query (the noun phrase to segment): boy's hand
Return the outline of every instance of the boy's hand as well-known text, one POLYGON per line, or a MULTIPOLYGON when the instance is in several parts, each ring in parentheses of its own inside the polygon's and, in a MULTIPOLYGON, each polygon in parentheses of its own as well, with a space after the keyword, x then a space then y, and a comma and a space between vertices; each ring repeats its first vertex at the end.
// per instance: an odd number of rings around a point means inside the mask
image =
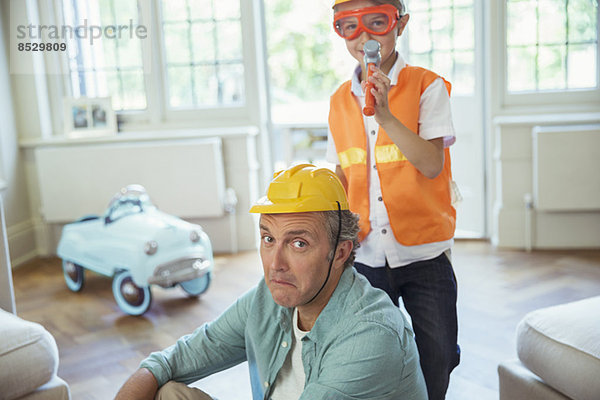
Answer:
MULTIPOLYGON (((378 68, 372 65, 369 67, 372 68, 373 73, 368 79, 374 86, 371 90, 375 100, 375 113, 374 117, 379 125, 384 125, 395 118, 389 109, 388 100, 388 93, 391 85, 391 81, 385 73, 384 73, 378 68)), ((366 88, 366 81, 361 82, 363 92, 366 88)))

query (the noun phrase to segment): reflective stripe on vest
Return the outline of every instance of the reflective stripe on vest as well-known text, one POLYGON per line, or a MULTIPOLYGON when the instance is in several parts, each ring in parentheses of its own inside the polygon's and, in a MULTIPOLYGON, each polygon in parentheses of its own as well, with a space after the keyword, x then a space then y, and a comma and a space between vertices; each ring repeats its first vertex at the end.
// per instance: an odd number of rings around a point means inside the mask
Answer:
POLYGON ((357 147, 353 147, 339 153, 338 154, 340 165, 343 169, 355 164, 362 164, 366 165, 367 155, 365 150, 357 147))
MULTIPOLYGON (((408 160, 395 144, 391 144, 389 145, 375 146, 375 160, 377 164, 404 161, 408 160)), ((366 165, 367 157, 366 151, 363 149, 354 147, 338 153, 341 168, 344 169, 356 164, 362 164, 366 165)))
POLYGON ((375 157, 375 162, 378 164, 405 161, 407 160, 405 156, 395 144, 376 146, 374 151, 375 157))

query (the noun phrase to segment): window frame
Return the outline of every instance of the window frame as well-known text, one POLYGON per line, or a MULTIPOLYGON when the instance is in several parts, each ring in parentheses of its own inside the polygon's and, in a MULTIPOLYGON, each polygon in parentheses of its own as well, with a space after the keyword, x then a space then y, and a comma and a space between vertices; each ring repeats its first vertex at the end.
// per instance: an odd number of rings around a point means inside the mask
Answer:
MULTIPOLYGON (((147 0, 138 2, 143 23, 148 25, 148 38, 150 42, 142 50, 147 106, 145 110, 117 111, 124 132, 130 131, 223 126, 225 120, 228 126, 261 125, 263 117, 260 111, 262 99, 259 84, 262 80, 257 54, 263 49, 257 39, 261 37, 256 31, 257 21, 260 17, 255 1, 240 0, 242 47, 241 57, 244 68, 244 103, 237 106, 218 105, 191 109, 170 109, 166 95, 169 91, 165 65, 166 53, 162 29, 160 0, 147 0)), ((62 72, 48 75, 48 90, 50 99, 59 99, 72 95, 67 54, 59 54, 48 52, 44 55, 47 63, 62 72)), ((39 3, 40 11, 40 16, 45 24, 63 24, 62 0, 46 0, 39 3)), ((53 130, 57 135, 63 132, 62 119, 53 118, 53 130)), ((62 115, 62 101, 51 102, 53 115, 62 115)))
MULTIPOLYGON (((507 1, 498 2, 491 2, 496 5, 492 11, 492 15, 497 15, 497 22, 498 26, 496 30, 497 36, 497 56, 501 69, 491 76, 497 76, 497 92, 500 97, 499 101, 500 107, 504 110, 550 108, 556 108, 563 112, 573 112, 596 111, 600 100, 600 50, 597 44, 596 57, 596 87, 587 89, 562 89, 513 93, 508 90, 508 59, 507 44, 508 22, 507 1)), ((597 25, 596 30, 597 38, 600 39, 600 7, 597 7, 597 25)), ((499 67, 491 67, 494 69, 499 67)))
POLYGON ((160 68, 161 84, 161 90, 163 95, 158 97, 163 99, 161 106, 166 121, 174 122, 179 121, 194 121, 198 120, 214 122, 217 126, 224 118, 233 125, 242 124, 251 118, 252 95, 259 89, 251 84, 256 74, 255 49, 257 45, 254 39, 254 20, 251 2, 240 0, 240 14, 242 42, 242 59, 244 67, 244 104, 238 106, 220 105, 191 109, 169 109, 169 100, 166 95, 168 91, 168 81, 165 68, 166 52, 162 28, 161 8, 158 0, 151 0, 154 7, 155 23, 154 28, 162 34, 156 35, 159 52, 153 54, 161 54, 156 67, 160 68))
MULTIPOLYGON (((481 38, 479 35, 480 29, 478 25, 478 20, 477 15, 481 15, 480 10, 481 0, 472 0, 472 4, 468 6, 451 4, 442 7, 449 10, 453 16, 456 10, 462 8, 470 8, 473 16, 473 46, 469 50, 473 56, 473 85, 470 93, 452 93, 452 97, 466 97, 477 96, 477 85, 480 78, 480 58, 477 54, 481 38)), ((408 24, 399 40, 401 52, 406 55, 407 62, 411 63, 411 58, 413 54, 410 50, 410 41, 411 25, 416 22, 409 20, 408 24)), ((454 85, 455 83, 454 74, 448 74, 432 66, 429 67, 422 64, 415 64, 429 69, 439 74, 449 81, 454 85)), ((454 54, 462 51, 462 49, 456 49, 453 44, 447 51, 453 61, 452 69, 456 68, 456 63, 454 59, 454 54)), ((435 5, 417 12, 427 13, 430 18, 436 12, 435 5)), ((430 57, 437 51, 442 50, 431 48, 426 54, 430 57)), ((412 16, 415 12, 409 8, 406 12, 412 16)), ((454 27, 451 32, 454 36, 454 27)))

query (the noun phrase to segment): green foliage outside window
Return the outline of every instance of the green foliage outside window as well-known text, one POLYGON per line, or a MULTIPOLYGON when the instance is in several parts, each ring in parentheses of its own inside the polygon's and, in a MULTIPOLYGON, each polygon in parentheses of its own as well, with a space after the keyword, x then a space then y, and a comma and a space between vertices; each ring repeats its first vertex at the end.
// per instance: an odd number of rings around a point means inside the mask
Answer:
POLYGON ((265 9, 267 25, 267 40, 269 59, 270 76, 273 100, 277 104, 328 99, 336 87, 343 81, 348 79, 348 73, 346 69, 337 67, 334 57, 331 37, 332 29, 332 12, 330 2, 312 2, 281 0, 265 0, 265 9))
POLYGON ((509 92, 516 92, 594 88, 599 84, 596 80, 598 33, 598 0, 508 0, 506 5, 507 17, 507 58, 508 62, 507 79, 509 92))

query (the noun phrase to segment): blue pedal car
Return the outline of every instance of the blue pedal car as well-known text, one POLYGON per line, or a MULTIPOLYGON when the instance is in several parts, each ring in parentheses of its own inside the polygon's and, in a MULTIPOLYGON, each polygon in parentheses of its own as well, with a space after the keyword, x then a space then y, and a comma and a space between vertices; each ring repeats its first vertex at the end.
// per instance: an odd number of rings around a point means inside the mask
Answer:
POLYGON ((63 263, 64 278, 69 289, 76 292, 82 289, 84 282, 84 268, 113 278, 112 291, 118 305, 126 314, 141 315, 149 309, 152 299, 150 285, 157 285, 166 288, 178 285, 191 296, 198 296, 209 288, 214 263, 211 242, 201 227, 160 211, 151 202, 146 190, 141 185, 129 185, 114 196, 103 216, 87 216, 64 226, 57 252, 63 263))

